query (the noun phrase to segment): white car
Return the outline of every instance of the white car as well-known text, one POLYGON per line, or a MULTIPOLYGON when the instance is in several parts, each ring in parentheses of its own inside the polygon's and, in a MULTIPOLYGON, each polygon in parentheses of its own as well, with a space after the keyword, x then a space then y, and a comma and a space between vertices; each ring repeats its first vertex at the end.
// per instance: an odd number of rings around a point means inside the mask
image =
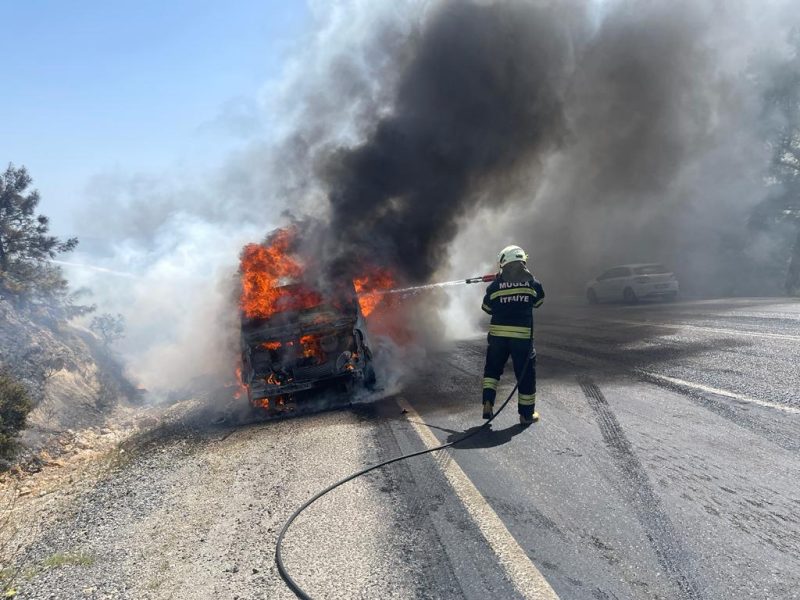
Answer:
POLYGON ((671 301, 677 297, 679 290, 678 280, 675 274, 661 264, 651 263, 641 263, 616 266, 606 271, 587 284, 586 295, 588 301, 593 304, 603 300, 618 301, 622 300, 628 303, 634 303, 643 298, 659 298, 671 301))

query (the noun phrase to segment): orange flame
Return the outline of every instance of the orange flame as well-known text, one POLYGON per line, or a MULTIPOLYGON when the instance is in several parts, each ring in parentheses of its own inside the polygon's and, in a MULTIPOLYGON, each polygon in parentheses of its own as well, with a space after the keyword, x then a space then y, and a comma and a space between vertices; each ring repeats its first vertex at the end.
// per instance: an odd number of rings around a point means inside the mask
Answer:
POLYGON ((300 338, 300 344, 302 348, 302 353, 304 358, 316 358, 319 364, 320 363, 324 362, 325 358, 320 345, 319 337, 312 335, 305 335, 300 338))
POLYGON ((247 385, 243 383, 242 376, 242 370, 241 366, 237 366, 235 371, 236 375, 236 379, 237 389, 234 393, 234 399, 238 399, 247 393, 247 385))
POLYGON ((381 301, 384 295, 382 292, 395 286, 395 281, 392 275, 386 270, 374 268, 372 270, 361 277, 355 278, 353 282, 357 295, 362 314, 367 317, 372 313, 381 301))
POLYGON ((240 262, 241 286, 240 308, 246 318, 268 318, 278 312, 311 308, 320 304, 322 300, 318 293, 300 286, 292 286, 291 292, 283 287, 302 278, 303 266, 290 252, 296 233, 295 229, 288 228, 279 230, 264 244, 248 244, 243 249, 240 262))

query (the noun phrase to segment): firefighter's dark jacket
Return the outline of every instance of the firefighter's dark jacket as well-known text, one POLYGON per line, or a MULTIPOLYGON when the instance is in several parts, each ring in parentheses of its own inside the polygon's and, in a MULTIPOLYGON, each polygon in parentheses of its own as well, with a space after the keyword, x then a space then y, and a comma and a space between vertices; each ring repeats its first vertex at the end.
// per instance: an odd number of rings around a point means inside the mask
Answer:
POLYGON ((489 334, 494 336, 527 339, 531 338, 533 323, 532 308, 538 308, 543 302, 545 295, 541 283, 532 276, 521 281, 505 281, 501 273, 488 287, 483 300, 482 309, 492 317, 489 330, 489 334))

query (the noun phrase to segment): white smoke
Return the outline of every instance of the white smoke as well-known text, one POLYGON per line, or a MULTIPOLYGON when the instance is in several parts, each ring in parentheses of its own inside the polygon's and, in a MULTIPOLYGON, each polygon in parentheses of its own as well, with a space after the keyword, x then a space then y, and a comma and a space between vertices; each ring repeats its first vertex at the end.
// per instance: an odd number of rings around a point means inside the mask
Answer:
POLYGON ((324 195, 314 176, 316 155, 328 146, 352 142, 375 114, 387 109, 396 50, 381 33, 392 31, 398 44, 404 42, 425 9, 426 1, 414 0, 403 3, 377 3, 357 0, 339 3, 311 2, 313 27, 305 37, 298 40, 279 77, 266 82, 253 103, 260 107, 267 132, 264 139, 242 147, 215 171, 198 178, 179 170, 145 174, 119 172, 99 175, 88 183, 85 209, 79 211, 76 233, 82 241, 78 251, 62 264, 74 288, 89 288, 100 311, 123 314, 127 335, 116 344, 133 381, 157 395, 193 387, 193 382, 233 383, 238 359, 238 311, 235 299, 239 253, 244 244, 262 240, 268 232, 285 221, 282 211, 289 209, 294 213, 325 214, 324 195))
POLYGON ((117 345, 133 381, 158 395, 185 387, 198 378, 212 378, 220 383, 235 382, 237 339, 236 275, 239 251, 244 244, 261 237, 269 222, 250 224, 212 223, 184 213, 171 216, 153 233, 152 240, 146 245, 137 240, 126 239, 111 245, 105 258, 76 255, 75 263, 64 266, 73 283, 93 290, 93 299, 103 312, 120 313, 125 318, 126 335, 117 345), (120 279, 118 272, 127 275, 120 279))
MULTIPOLYGON (((574 65, 564 100, 569 136, 562 146, 539 158, 539 167, 482 190, 488 200, 463 217, 447 261, 435 275, 444 281, 493 272, 496 252, 508 243, 518 243, 530 251, 533 272, 542 277, 547 290, 555 279, 565 287, 574 286, 607 261, 634 259, 648 251, 647 260, 667 260, 679 254, 659 255, 677 243, 697 253, 697 277, 717 269, 716 256, 706 256, 693 245, 707 233, 712 239, 738 234, 745 211, 764 193, 758 175, 767 154, 758 141, 757 98, 760 86, 751 73, 755 55, 786 55, 785 34, 792 23, 792 2, 634 1, 574 1, 567 28, 572 36, 568 65, 574 65), (646 43, 663 26, 671 26, 680 43, 665 45, 677 54, 660 56, 646 78, 631 78, 616 41, 646 43), (640 140, 635 130, 625 139, 624 118, 650 118, 653 107, 626 93, 654 82, 661 86, 665 120, 640 140), (630 188, 623 168, 608 157, 623 150, 635 158, 676 148, 666 164, 653 155, 652 185, 630 188), (642 234, 621 243, 614 222, 642 234), (500 209, 490 207, 493 192, 510 196, 500 209), (647 234, 661 222, 672 229, 659 238, 647 234)), ((280 76, 265 83, 256 100, 268 132, 261 141, 246 146, 201 181, 158 175, 97 178, 90 187, 88 207, 78 232, 83 250, 69 260, 135 276, 130 278, 65 265, 74 285, 91 287, 101 311, 124 314, 128 336, 118 345, 136 382, 154 391, 181 388, 202 375, 231 378, 236 352, 236 308, 231 294, 240 249, 245 243, 259 240, 283 219, 282 213, 328 215, 327 194, 318 172, 333 149, 362 143, 378 120, 392 113, 394 92, 428 19, 443 2, 428 0, 388 2, 352 0, 334 3, 311 1, 313 27, 295 46, 280 76)), ((483 285, 449 288, 442 314, 449 336, 460 337, 475 334, 483 285)))

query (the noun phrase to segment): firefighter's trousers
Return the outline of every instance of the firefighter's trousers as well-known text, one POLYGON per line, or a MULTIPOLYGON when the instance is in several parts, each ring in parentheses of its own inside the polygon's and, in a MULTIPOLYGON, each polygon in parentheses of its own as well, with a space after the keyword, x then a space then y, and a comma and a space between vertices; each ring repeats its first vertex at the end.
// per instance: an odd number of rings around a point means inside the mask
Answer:
POLYGON ((484 373, 482 401, 494 404, 499 380, 510 355, 518 383, 518 413, 530 418, 534 410, 536 397, 535 350, 531 339, 495 336, 490 334, 488 338, 488 345, 484 373), (530 353, 530 361, 527 360, 530 353))

